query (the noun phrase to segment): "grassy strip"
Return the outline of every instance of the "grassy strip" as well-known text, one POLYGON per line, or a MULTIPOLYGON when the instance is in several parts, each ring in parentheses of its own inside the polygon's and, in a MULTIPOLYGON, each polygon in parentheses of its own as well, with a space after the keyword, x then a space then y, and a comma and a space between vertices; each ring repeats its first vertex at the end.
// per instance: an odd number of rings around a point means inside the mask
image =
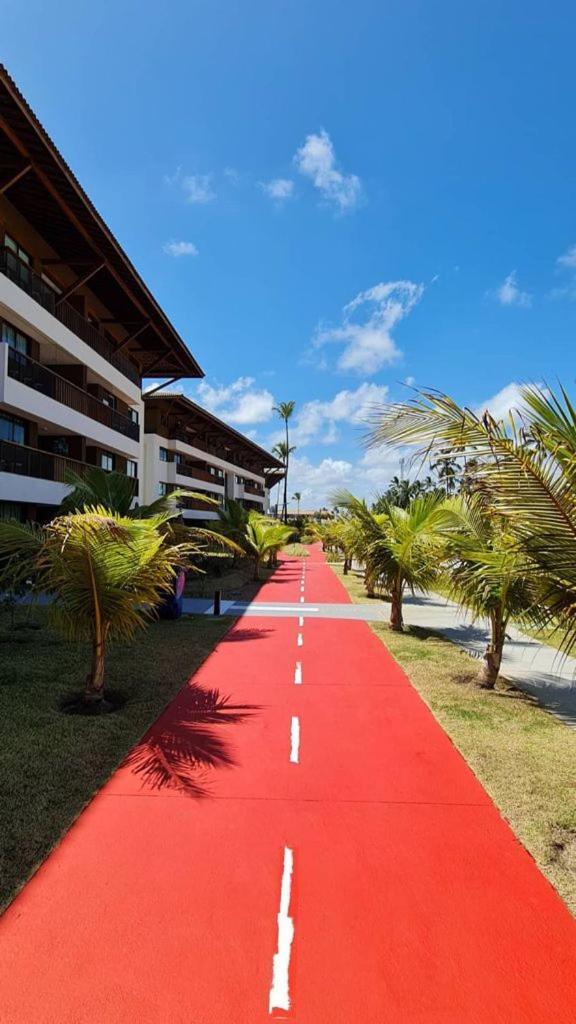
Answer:
MULTIPOLYGON (((8 614, 0 614, 0 909, 9 902, 100 787, 108 779, 128 751, 231 626, 233 619, 202 617, 155 623, 133 643, 110 647, 107 676, 109 688, 123 694, 128 701, 119 713, 95 718, 68 716, 58 710, 58 701, 71 691, 81 689, 89 660, 86 645, 69 642, 53 631, 38 609, 32 617, 43 625, 38 631, 21 628, 11 631, 8 614)), ((20 611, 16 621, 25 619, 20 611)))
MULTIPOLYGON (((574 766, 576 762, 576 731, 565 726, 531 699, 504 681, 500 681, 494 693, 481 690, 474 683, 478 667, 465 652, 438 634, 414 627, 409 628, 402 634, 392 633, 385 623, 372 623, 371 628, 392 653, 492 798, 520 840, 572 911, 576 914, 576 788, 574 784, 574 766)), ((355 601, 365 601, 361 578, 351 574, 344 576, 340 566, 335 571, 355 601)))

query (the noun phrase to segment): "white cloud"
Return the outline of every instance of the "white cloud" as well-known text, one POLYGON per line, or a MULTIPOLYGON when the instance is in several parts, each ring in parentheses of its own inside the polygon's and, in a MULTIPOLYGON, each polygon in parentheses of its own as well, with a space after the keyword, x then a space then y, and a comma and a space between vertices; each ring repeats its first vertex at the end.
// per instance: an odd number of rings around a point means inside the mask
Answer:
POLYGON ((350 211, 356 207, 362 197, 362 187, 359 177, 354 174, 345 174, 338 169, 333 145, 329 134, 322 128, 319 133, 309 134, 304 143, 297 151, 294 158, 295 167, 304 176, 310 179, 326 201, 333 204, 340 213, 350 211))
POLYGON ((570 246, 566 252, 557 259, 558 265, 574 270, 576 267, 576 243, 575 245, 570 246))
POLYGON ((260 186, 266 195, 270 198, 278 202, 286 200, 293 196, 294 188, 294 182, 290 179, 278 178, 265 182, 261 182, 260 186))
POLYGON ((315 399, 304 404, 297 412, 291 434, 295 444, 301 447, 314 441, 330 445, 338 440, 338 424, 347 424, 359 427, 366 425, 374 406, 382 405, 386 399, 389 390, 386 386, 365 382, 354 390, 345 389, 337 393, 333 399, 325 401, 315 399))
POLYGON ((568 283, 563 286, 552 289, 549 295, 553 298, 565 298, 576 299, 576 244, 572 245, 560 256, 556 259, 557 267, 562 271, 568 271, 567 275, 568 283))
POLYGON ((201 174, 185 176, 182 180, 181 185, 186 197, 186 202, 194 204, 205 204, 210 202, 216 198, 216 193, 213 188, 212 183, 212 174, 201 174))
POLYGON ((189 241, 179 240, 172 240, 164 244, 163 249, 164 252, 169 255, 176 258, 189 255, 194 256, 198 256, 198 250, 195 244, 189 241))
POLYGON ((232 185, 237 186, 240 182, 240 174, 235 168, 231 167, 226 167, 223 172, 224 176, 232 185))
POLYGON ((531 295, 527 292, 521 290, 517 283, 517 274, 515 270, 509 274, 498 288, 495 293, 497 299, 501 305, 512 306, 512 305, 526 308, 530 306, 532 301, 531 295))
POLYGON ((525 406, 521 396, 521 389, 522 385, 516 382, 511 382, 493 396, 480 403, 474 410, 476 414, 481 417, 485 412, 489 412, 492 417, 496 420, 508 419, 510 411, 521 412, 525 406))
POLYGON ((392 332, 421 299, 424 291, 423 285, 409 281, 402 280, 379 284, 361 293, 344 308, 342 324, 338 327, 320 327, 312 340, 312 348, 317 349, 331 343, 342 343, 344 347, 337 363, 338 369, 349 372, 372 374, 398 360, 402 354, 395 344, 392 332))
POLYGON ((326 458, 317 463, 304 456, 294 455, 291 460, 289 487, 292 494, 296 489, 302 493, 302 508, 313 509, 330 505, 330 496, 335 490, 344 488, 350 490, 359 497, 365 498, 370 502, 380 493, 384 491, 393 476, 398 474, 400 469, 400 454, 385 449, 366 452, 359 460, 352 462, 345 459, 326 458))
POLYGON ((200 382, 196 389, 196 395, 199 403, 215 413, 225 421, 240 425, 254 424, 267 421, 271 418, 274 402, 273 396, 268 390, 255 387, 254 377, 241 377, 229 385, 212 385, 205 381, 200 382))

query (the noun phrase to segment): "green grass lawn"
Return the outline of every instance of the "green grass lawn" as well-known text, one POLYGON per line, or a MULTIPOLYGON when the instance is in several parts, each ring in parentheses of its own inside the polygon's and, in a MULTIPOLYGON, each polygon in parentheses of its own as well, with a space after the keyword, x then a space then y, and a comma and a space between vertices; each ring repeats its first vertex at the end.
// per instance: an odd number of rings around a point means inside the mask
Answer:
MULTIPOLYGON (((8 615, 0 612, 0 909, 8 903, 134 744, 234 622, 233 618, 185 617, 175 622, 156 622, 132 644, 110 646, 107 676, 108 686, 126 697, 126 703, 120 712, 96 718, 64 715, 58 708, 59 700, 72 691, 82 689, 88 662, 87 646, 66 641, 47 624, 41 611, 34 610, 33 619, 44 624, 40 630, 17 629, 12 632, 8 615)), ((17 621, 26 617, 20 611, 17 621)))
MULTIPOLYGON (((576 788, 574 784, 574 770, 576 763, 576 733, 537 705, 533 700, 504 681, 499 682, 495 692, 480 690, 474 682, 479 666, 465 652, 437 634, 413 626, 401 634, 393 633, 385 623, 372 623, 371 628, 392 653, 512 827, 514 832, 558 891, 572 911, 576 914, 576 788)), ((366 601, 361 578, 353 574, 343 575, 341 567, 333 567, 355 601, 366 601)))

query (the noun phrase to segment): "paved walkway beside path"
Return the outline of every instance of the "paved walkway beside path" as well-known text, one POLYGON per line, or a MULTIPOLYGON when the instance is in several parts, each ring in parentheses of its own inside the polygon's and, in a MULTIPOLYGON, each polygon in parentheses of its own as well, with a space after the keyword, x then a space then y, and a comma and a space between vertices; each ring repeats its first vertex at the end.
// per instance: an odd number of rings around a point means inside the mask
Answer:
MULTIPOLYGON (((573 1024, 576 1017, 576 923, 520 844, 394 660, 363 621, 309 618, 304 611, 290 618, 251 614, 238 621, 80 818, 0 921, 0 1021, 4 1024, 252 1024, 281 1020, 312 1024, 573 1024)), ((259 593, 258 604, 348 603, 344 589, 315 548, 309 560, 287 559, 259 593)))

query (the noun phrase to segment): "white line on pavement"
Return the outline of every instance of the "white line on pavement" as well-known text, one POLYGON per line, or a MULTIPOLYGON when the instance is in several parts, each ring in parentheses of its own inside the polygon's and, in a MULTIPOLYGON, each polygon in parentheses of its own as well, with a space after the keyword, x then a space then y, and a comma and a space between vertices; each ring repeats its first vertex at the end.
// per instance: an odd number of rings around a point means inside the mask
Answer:
POLYGON ((280 901, 280 908, 277 916, 278 928, 278 938, 277 951, 273 958, 272 982, 269 997, 269 1014, 276 1010, 290 1010, 289 974, 291 951, 294 934, 294 926, 293 919, 289 916, 292 880, 294 861, 293 852, 290 848, 284 847, 284 854, 280 901))
POLYGON ((298 633, 297 640, 297 644, 299 647, 303 646, 303 637, 302 633, 298 633))
POLYGON ((295 667, 294 680, 294 685, 302 685, 302 667, 301 662, 297 662, 295 667))
POLYGON ((291 721, 291 739, 290 762, 295 764, 299 764, 300 734, 300 722, 298 716, 292 716, 291 721))
POLYGON ((303 616, 299 616, 299 626, 301 629, 304 625, 304 618, 303 616))

